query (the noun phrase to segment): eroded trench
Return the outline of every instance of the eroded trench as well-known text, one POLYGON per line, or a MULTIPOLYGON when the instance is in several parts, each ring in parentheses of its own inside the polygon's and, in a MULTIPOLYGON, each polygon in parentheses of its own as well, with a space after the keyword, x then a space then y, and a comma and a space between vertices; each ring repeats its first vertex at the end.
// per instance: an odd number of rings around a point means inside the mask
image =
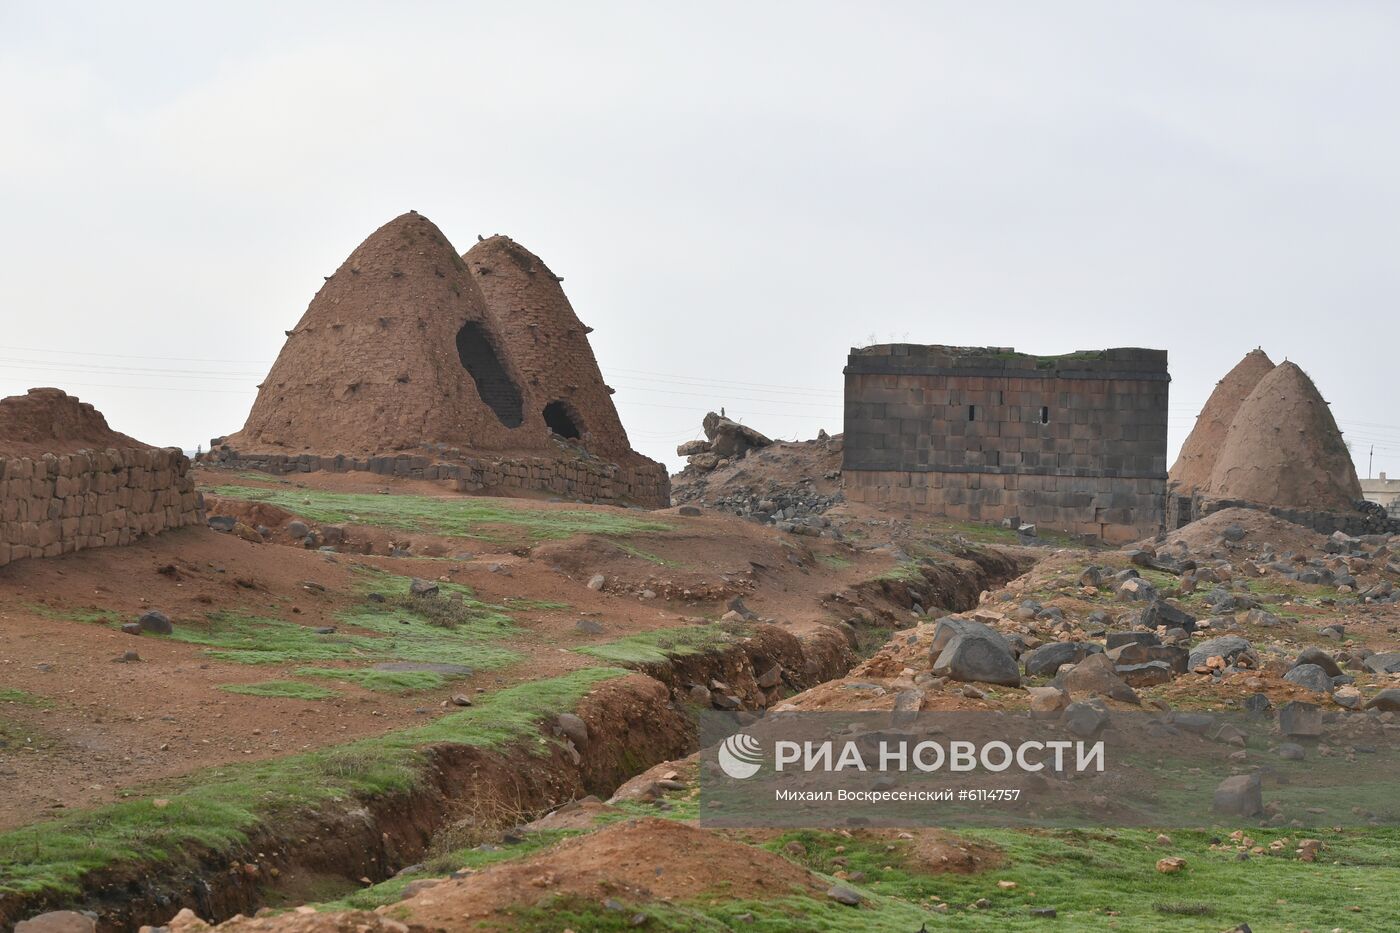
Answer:
MULTIPOLYGON (((706 651, 636 668, 633 674, 600 684, 574 711, 588 725, 589 739, 581 749, 565 743, 551 744, 546 754, 446 744, 428 748, 421 779, 411 790, 366 800, 346 800, 261 822, 242 845, 215 850, 187 851, 179 864, 134 862, 88 874, 77 897, 7 895, 0 897, 0 929, 47 910, 74 909, 97 913, 100 932, 134 931, 144 924, 160 925, 186 906, 211 923, 264 907, 333 898, 370 882, 384 881, 432 851, 436 836, 468 815, 482 828, 507 829, 590 794, 606 799, 626 781, 659 763, 689 755, 698 747, 689 689, 695 685, 720 680, 751 709, 762 709, 780 695, 790 695, 845 675, 862 658, 860 633, 844 624, 822 627, 800 638, 777 625, 757 625, 746 638, 706 651), (776 667, 782 671, 779 684, 765 685, 764 680, 776 667)), ((889 636, 898 610, 915 604, 956 612, 974 607, 981 592, 1003 584, 1026 570, 1026 562, 987 550, 950 565, 921 566, 922 581, 876 581, 829 597, 829 602, 864 609, 865 626, 889 636)))

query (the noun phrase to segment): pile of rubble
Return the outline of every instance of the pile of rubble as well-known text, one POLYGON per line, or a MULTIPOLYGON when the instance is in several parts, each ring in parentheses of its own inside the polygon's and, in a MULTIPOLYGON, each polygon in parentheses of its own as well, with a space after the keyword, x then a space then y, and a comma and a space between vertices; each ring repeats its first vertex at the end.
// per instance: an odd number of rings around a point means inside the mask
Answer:
POLYGON ((799 442, 777 442, 712 412, 703 421, 708 441, 692 441, 678 447, 678 453, 689 457, 690 466, 672 479, 672 501, 676 504, 694 504, 768 524, 793 534, 840 536, 823 513, 846 502, 840 486, 842 438, 821 432, 816 439, 799 442))

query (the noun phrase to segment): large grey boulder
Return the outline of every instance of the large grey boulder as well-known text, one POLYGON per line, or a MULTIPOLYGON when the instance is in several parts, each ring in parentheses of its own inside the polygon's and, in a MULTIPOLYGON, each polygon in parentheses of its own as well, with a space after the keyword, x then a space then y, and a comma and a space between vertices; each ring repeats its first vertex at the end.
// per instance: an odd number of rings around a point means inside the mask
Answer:
POLYGON ((1320 666, 1313 664, 1302 664, 1293 668, 1284 675, 1284 680, 1288 681, 1318 693, 1330 693, 1333 688, 1332 680, 1320 666))
POLYGON ((1368 670, 1377 674, 1400 673, 1400 652, 1385 652, 1372 655, 1366 658, 1362 665, 1368 670))
POLYGON ((1263 813, 1262 790, 1262 782, 1259 774, 1229 776, 1216 787, 1213 798, 1213 809, 1216 813, 1227 816, 1250 817, 1263 813))
POLYGON ((1014 650, 1010 642, 1000 633, 984 624, 973 620, 949 616, 939 620, 935 626, 930 651, 931 657, 936 658, 954 637, 961 634, 977 634, 987 637, 1001 645, 1008 652, 1014 654, 1014 650))
POLYGON ((934 674, 947 676, 952 680, 1014 686, 1020 686, 1020 671, 1014 656, 1004 642, 977 632, 968 632, 953 636, 938 656, 932 668, 934 674))
POLYGON ((1072 696, 1100 695, 1124 702, 1135 704, 1140 702, 1135 692, 1117 673, 1113 663, 1105 654, 1093 654, 1069 670, 1061 673, 1052 683, 1069 691, 1072 696))
POLYGON ((1365 704, 1367 709, 1376 709, 1384 712, 1389 711, 1400 711, 1400 688, 1387 688, 1380 691, 1365 704))
POLYGON ((704 432, 710 444, 709 453, 721 459, 737 459, 743 457, 752 449, 759 449, 772 445, 773 441, 755 430, 711 411, 704 418, 702 424, 704 432))
POLYGON ((1333 657, 1318 647, 1310 646, 1302 651, 1294 662, 1294 668, 1305 665, 1315 665, 1324 670, 1329 677, 1341 676, 1343 672, 1333 657))
POLYGON ((1243 657, 1250 661, 1253 666, 1258 667, 1258 657, 1249 641, 1239 636, 1221 636, 1200 643, 1193 647, 1188 658, 1187 669, 1192 670, 1205 665, 1209 657, 1220 656, 1229 664, 1234 664, 1239 658, 1243 657))

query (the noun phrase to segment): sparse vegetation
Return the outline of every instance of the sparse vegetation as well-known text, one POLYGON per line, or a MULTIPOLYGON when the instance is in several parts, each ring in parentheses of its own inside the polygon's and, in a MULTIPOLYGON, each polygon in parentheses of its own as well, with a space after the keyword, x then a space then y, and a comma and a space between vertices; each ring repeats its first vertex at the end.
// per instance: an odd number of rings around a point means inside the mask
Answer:
POLYGON ((315 700, 327 699, 335 696, 334 691, 321 687, 294 681, 275 680, 246 684, 223 685, 221 689, 231 693, 254 696, 315 700))
POLYGON ((269 503, 319 523, 372 525, 403 530, 485 540, 499 540, 510 530, 523 532, 532 540, 556 539, 584 533, 617 537, 645 531, 670 531, 670 524, 620 509, 543 509, 512 500, 404 495, 386 496, 331 492, 307 489, 272 489, 225 484, 210 491, 217 496, 269 503))
POLYGON ((365 689, 377 692, 403 694, 438 689, 447 683, 448 678, 442 674, 434 671, 388 671, 372 669, 347 669, 304 667, 295 671, 299 675, 331 679, 355 685, 365 689))
POLYGON ((334 799, 371 796, 410 789, 421 777, 423 747, 440 742, 493 748, 515 745, 533 753, 545 750, 550 742, 536 726, 543 717, 572 707, 593 687, 626 672, 615 668, 589 668, 555 678, 522 684, 482 698, 478 705, 443 716, 423 726, 300 755, 200 772, 180 781, 133 791, 141 797, 92 810, 71 812, 59 818, 0 833, 0 894, 77 894, 84 874, 125 861, 173 862, 187 853, 242 843, 255 823, 334 799))
POLYGON ((658 664, 672 658, 701 653, 731 640, 742 632, 742 627, 718 624, 654 630, 631 635, 605 644, 575 648, 577 652, 611 663, 627 665, 658 664))

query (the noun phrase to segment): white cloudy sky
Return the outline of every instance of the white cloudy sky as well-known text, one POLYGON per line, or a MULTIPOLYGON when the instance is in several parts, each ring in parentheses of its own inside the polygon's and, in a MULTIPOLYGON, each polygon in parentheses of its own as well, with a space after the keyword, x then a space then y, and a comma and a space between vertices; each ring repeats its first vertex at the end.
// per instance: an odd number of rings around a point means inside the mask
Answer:
POLYGON ((1388 3, 795 2, 615 3, 0 3, 0 394, 55 384, 98 404, 115 427, 153 443, 188 447, 240 427, 258 382, 323 278, 377 225, 412 207, 432 218, 464 250, 479 233, 507 232, 540 254, 566 281, 638 449, 675 464, 673 445, 696 435, 701 414, 718 406, 776 437, 840 430, 841 369, 849 347, 877 341, 1010 345, 1041 354, 1124 344, 1165 348, 1172 354, 1172 455, 1217 378, 1254 345, 1302 364, 1315 378, 1350 438, 1363 477, 1372 443, 1376 469, 1400 473, 1400 412, 1394 411, 1400 240, 1400 6, 1388 3))

